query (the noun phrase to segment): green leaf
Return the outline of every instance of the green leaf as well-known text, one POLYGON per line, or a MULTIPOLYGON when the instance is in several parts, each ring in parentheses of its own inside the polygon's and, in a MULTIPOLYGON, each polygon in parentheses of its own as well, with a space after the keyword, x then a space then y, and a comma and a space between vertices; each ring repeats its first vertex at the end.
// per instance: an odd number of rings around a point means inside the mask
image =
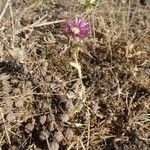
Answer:
POLYGON ((81 0, 81 4, 86 8, 89 8, 90 6, 90 8, 97 5, 98 0, 81 0))

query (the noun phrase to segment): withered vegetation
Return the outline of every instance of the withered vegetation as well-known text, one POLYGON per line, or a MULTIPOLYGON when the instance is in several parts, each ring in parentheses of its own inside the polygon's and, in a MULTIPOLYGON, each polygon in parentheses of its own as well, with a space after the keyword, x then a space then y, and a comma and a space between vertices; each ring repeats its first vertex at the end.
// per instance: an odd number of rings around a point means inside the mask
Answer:
POLYGON ((150 147, 150 14, 150 4, 142 5, 136 0, 123 1, 107 0, 99 0, 97 6, 86 9, 79 1, 71 0, 4 0, 0 2, 0 146, 2 150, 88 150, 148 150, 150 147), (92 33, 82 44, 82 52, 79 53, 78 60, 81 66, 82 82, 85 88, 85 103, 81 103, 80 111, 76 111, 76 105, 79 100, 79 95, 82 91, 77 70, 69 64, 73 61, 70 45, 68 43, 68 38, 63 32, 64 21, 68 18, 74 18, 78 16, 87 19, 91 25, 92 33))

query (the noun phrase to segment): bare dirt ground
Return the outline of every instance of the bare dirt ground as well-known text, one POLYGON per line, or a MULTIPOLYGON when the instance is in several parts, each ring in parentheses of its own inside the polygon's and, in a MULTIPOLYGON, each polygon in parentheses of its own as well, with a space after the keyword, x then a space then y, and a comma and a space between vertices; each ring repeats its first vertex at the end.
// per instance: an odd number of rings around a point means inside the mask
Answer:
POLYGON ((128 0, 130 2, 110 0, 99 0, 96 6, 87 7, 78 1, 72 0, 5 0, 0 2, 0 104, 0 148, 3 150, 103 150, 150 150, 150 14, 150 4, 142 5, 138 1, 128 0), (78 16, 88 20, 91 26, 91 35, 84 40, 82 44, 82 52, 79 53, 78 60, 81 66, 82 79, 82 88, 84 86, 84 91, 81 87, 77 69, 69 64, 74 61, 68 41, 68 38, 62 30, 66 19, 70 18, 74 19, 78 16), (81 109, 76 108, 76 104, 80 101, 79 97, 81 92, 84 92, 85 100, 85 102, 79 102, 81 109))

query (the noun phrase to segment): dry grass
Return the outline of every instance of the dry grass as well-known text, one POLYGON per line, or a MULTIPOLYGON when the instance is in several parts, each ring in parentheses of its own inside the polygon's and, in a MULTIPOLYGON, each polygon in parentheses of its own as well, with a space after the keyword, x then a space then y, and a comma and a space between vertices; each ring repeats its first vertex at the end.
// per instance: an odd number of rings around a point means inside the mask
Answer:
POLYGON ((150 145, 150 41, 150 5, 145 6, 141 6, 137 1, 129 0, 129 3, 112 0, 99 0, 97 6, 87 9, 82 6, 79 1, 67 0, 57 0, 53 1, 45 0, 8 0, 0 2, 1 9, 0 18, 0 145, 1 149, 28 149, 36 150, 41 149, 58 150, 58 146, 60 150, 109 150, 113 149, 118 150, 140 150, 149 149, 150 145), (76 61, 68 43, 68 39, 62 31, 63 24, 66 18, 74 18, 78 16, 88 19, 92 28, 92 35, 83 42, 80 51, 76 56, 76 61))

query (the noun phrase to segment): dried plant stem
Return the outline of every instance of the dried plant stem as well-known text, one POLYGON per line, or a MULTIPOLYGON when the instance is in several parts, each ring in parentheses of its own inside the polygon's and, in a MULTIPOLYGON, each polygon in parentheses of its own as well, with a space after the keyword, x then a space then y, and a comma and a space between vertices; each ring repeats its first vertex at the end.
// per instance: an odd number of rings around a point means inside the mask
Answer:
POLYGON ((0 112, 4 125, 5 131, 8 141, 9 144, 11 144, 10 138, 8 133, 7 128, 5 122, 4 116, 2 110, 2 108, 0 108, 0 112))
POLYGON ((48 146, 48 150, 51 150, 50 144, 49 143, 48 138, 46 138, 47 146, 48 146))
POLYGON ((0 16, 0 21, 1 21, 5 13, 8 6, 10 2, 10 0, 7 0, 7 1, 3 10, 0 16))
MULTIPOLYGON (((16 35, 23 31, 27 30, 31 28, 34 28, 43 26, 56 24, 64 22, 66 20, 60 20, 48 22, 45 22, 39 23, 39 19, 38 21, 21 29, 15 32, 14 34, 16 35)), ((40 20, 41 20, 41 19, 40 18, 40 20)))
POLYGON ((15 45, 14 47, 15 38, 14 31, 15 31, 14 20, 13 13, 11 5, 11 1, 9 4, 9 7, 11 19, 12 24, 11 22, 12 26, 12 47, 14 50, 15 45))
POLYGON ((90 125, 91 123, 90 118, 90 114, 89 109, 87 109, 88 113, 87 111, 88 115, 87 116, 88 121, 87 119, 88 123, 87 121, 87 129, 88 127, 87 131, 88 129, 88 133, 87 146, 87 150, 91 149, 89 148, 90 146, 90 125))

